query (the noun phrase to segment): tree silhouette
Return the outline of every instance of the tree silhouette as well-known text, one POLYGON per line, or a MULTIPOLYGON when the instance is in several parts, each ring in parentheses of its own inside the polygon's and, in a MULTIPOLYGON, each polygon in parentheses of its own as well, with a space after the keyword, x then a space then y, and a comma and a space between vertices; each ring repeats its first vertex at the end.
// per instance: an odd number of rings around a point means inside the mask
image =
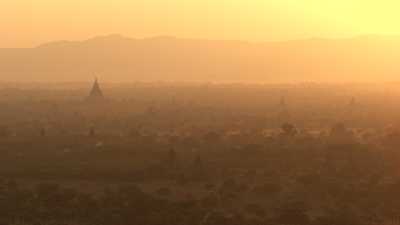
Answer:
POLYGON ((91 126, 89 129, 89 135, 90 137, 94 137, 96 135, 96 131, 94 126, 91 126))
POLYGON ((291 137, 295 136, 298 132, 295 126, 289 123, 285 123, 281 126, 282 134, 287 137, 291 137))

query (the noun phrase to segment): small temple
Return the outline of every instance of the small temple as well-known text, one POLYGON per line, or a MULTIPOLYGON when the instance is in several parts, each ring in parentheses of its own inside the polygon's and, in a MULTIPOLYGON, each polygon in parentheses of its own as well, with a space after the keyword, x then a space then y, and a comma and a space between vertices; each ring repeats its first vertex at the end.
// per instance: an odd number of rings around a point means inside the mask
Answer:
POLYGON ((90 92, 88 98, 87 96, 87 101, 94 102, 102 101, 104 100, 104 96, 99 84, 97 77, 96 77, 92 88, 90 92))

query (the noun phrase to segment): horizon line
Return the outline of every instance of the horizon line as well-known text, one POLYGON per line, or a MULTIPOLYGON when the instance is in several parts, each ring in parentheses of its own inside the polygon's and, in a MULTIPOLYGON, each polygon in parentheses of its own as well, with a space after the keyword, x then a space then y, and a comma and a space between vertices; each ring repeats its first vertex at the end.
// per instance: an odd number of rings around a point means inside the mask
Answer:
POLYGON ((158 35, 139 37, 133 37, 119 33, 109 33, 111 34, 98 35, 94 35, 87 38, 79 39, 62 39, 45 41, 38 44, 33 44, 32 46, 10 47, 0 47, 0 49, 32 49, 41 47, 49 44, 60 43, 81 43, 103 38, 117 38, 130 40, 135 41, 133 40, 139 41, 155 39, 173 39, 180 40, 203 41, 230 42, 239 42, 253 44, 278 43, 292 42, 299 41, 307 41, 318 40, 322 41, 339 40, 348 40, 365 38, 371 38, 375 39, 384 38, 400 38, 400 34, 362 34, 343 37, 331 37, 313 36, 301 38, 286 39, 276 40, 268 40, 260 41, 240 39, 227 39, 192 37, 181 37, 173 35, 158 35))

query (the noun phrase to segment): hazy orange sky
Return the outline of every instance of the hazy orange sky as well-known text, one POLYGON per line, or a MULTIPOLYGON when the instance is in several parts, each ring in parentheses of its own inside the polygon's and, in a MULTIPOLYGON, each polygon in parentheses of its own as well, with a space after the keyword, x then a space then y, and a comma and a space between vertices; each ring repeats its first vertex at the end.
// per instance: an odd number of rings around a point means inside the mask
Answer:
POLYGON ((400 2, 393 0, 368 1, 364 0, 331 0, 210 0, 111 0, 2 0, 0 6, 0 31, 2 35, 0 42, 0 47, 30 47, 44 42, 58 40, 78 40, 85 39, 98 35, 117 33, 132 37, 145 37, 163 35, 192 38, 225 39, 235 39, 255 41, 282 40, 316 37, 344 37, 368 34, 386 34, 395 35, 400 34, 400 12, 400 2))

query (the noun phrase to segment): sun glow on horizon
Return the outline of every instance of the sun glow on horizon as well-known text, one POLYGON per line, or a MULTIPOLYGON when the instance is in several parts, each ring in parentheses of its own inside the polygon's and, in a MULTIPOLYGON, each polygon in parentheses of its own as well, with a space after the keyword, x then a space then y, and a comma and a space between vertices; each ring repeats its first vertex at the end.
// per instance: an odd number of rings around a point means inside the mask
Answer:
POLYGON ((0 23, 0 31, 4 34, 0 46, 5 47, 31 46, 47 41, 66 39, 83 39, 102 34, 119 33, 133 37, 144 37, 162 35, 169 35, 183 37, 217 39, 237 39, 255 41, 282 40, 316 37, 347 37, 367 34, 390 35, 400 34, 400 28, 397 24, 400 20, 400 2, 391 0, 373 1, 362 1, 358 0, 348 1, 343 0, 331 1, 309 0, 171 0, 149 0, 145 1, 129 0, 88 0, 84 1, 78 0, 15 0, 3 2, 0 12, 2 16, 0 23))

